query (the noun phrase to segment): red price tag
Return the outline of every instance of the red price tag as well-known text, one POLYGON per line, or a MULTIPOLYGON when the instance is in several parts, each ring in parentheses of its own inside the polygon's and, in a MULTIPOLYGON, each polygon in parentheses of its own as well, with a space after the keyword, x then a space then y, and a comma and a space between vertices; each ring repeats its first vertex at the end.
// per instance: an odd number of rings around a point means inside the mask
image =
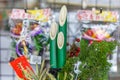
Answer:
POLYGON ((30 70, 34 73, 32 68, 31 65, 30 65, 25 57, 26 56, 23 56, 19 57, 16 59, 10 62, 10 64, 15 71, 19 78, 26 80, 28 80, 28 78, 26 78, 24 72, 23 71, 27 72, 29 75, 30 72, 29 71, 30 70), (29 67, 29 70, 28 69, 29 67))

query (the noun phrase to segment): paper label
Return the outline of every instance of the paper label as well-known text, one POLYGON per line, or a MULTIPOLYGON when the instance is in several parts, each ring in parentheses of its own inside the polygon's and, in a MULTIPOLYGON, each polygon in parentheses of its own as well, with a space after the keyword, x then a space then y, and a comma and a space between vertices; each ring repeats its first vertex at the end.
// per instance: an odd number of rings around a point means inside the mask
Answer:
POLYGON ((34 73, 31 66, 28 62, 25 56, 20 56, 22 57, 19 57, 16 59, 10 62, 10 64, 15 71, 19 78, 26 80, 28 80, 28 79, 25 75, 25 74, 29 74, 29 71, 30 70, 34 73), (29 70, 27 69, 29 68, 29 70), (25 73, 24 74, 24 72, 25 72, 25 73))
POLYGON ((99 10, 94 11, 88 10, 79 10, 77 14, 78 21, 79 20, 83 20, 84 21, 88 20, 93 21, 99 21, 112 22, 117 22, 119 19, 119 15, 117 11, 102 11, 102 12, 101 14, 99 10))
POLYGON ((26 14, 24 9, 13 9, 11 14, 10 17, 12 19, 32 19, 35 18, 31 15, 27 13, 26 14))
POLYGON ((37 20, 44 22, 47 22, 48 21, 51 14, 51 10, 49 9, 42 9, 38 10, 27 10, 27 13, 31 14, 33 17, 34 15, 34 19, 37 20))
POLYGON ((10 17, 12 19, 31 19, 38 20, 42 22, 47 22, 49 19, 51 14, 51 10, 50 9, 46 9, 34 10, 27 10, 27 14, 24 9, 13 9, 11 14, 10 17))
POLYGON ((31 65, 32 64, 37 64, 35 63, 40 64, 41 64, 41 56, 31 55, 30 60, 31 65))

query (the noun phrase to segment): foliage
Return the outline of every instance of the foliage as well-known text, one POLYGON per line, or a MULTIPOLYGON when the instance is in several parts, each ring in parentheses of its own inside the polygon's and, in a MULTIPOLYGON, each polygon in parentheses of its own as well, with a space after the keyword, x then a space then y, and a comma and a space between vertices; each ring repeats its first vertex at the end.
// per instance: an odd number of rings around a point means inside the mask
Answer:
MULTIPOLYGON (((116 41, 106 42, 108 41, 100 41, 102 42, 93 41, 93 42, 89 47, 88 44, 89 46, 89 41, 84 39, 83 38, 80 42, 80 51, 81 49, 79 56, 77 57, 67 58, 66 64, 65 65, 61 72, 61 75, 64 71, 65 72, 74 74, 73 69, 74 69, 74 65, 77 61, 81 61, 82 63, 79 68, 81 71, 81 72, 78 76, 78 80, 91 80, 89 79, 96 80, 107 80, 107 75, 111 65, 108 61, 107 58, 110 55, 108 54, 112 54, 112 52, 116 46, 117 45, 116 41)), ((70 80, 70 79, 68 76, 66 80, 70 80)))
POLYGON ((35 46, 38 51, 42 49, 44 45, 45 45, 49 44, 47 43, 47 39, 44 35, 40 34, 38 35, 37 35, 33 37, 35 45, 35 46))

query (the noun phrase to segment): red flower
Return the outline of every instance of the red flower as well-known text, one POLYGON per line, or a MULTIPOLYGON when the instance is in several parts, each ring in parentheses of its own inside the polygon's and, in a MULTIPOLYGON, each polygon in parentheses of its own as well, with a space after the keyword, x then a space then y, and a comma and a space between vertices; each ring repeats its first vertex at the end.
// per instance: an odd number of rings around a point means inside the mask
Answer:
POLYGON ((72 51, 69 56, 69 57, 73 57, 74 55, 74 53, 72 51))
POLYGON ((85 33, 90 36, 94 36, 92 35, 94 34, 92 30, 88 29, 85 33))
POLYGON ((78 46, 77 51, 80 52, 80 48, 78 46))
POLYGON ((90 46, 93 42, 91 39, 89 42, 90 46))
POLYGON ((79 52, 76 52, 75 54, 76 58, 79 54, 79 52))
POLYGON ((80 39, 78 38, 76 38, 75 41, 80 42, 80 39))
POLYGON ((97 42, 101 42, 103 40, 97 40, 97 42))

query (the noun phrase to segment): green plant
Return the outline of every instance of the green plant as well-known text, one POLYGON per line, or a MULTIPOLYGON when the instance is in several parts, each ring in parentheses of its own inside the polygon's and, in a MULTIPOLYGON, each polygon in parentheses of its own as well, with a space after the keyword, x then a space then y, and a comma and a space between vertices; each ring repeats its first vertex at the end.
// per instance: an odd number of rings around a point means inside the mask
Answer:
MULTIPOLYGON (((79 70, 82 72, 78 75, 78 80, 91 80, 89 79, 96 80, 107 80, 108 72, 110 68, 111 64, 108 62, 107 58, 111 53, 112 55, 112 52, 116 46, 117 45, 116 41, 106 42, 108 41, 103 41, 99 42, 97 41, 93 41, 93 42, 89 47, 88 44, 89 46, 89 41, 84 39, 83 38, 80 42, 80 51, 81 49, 79 56, 77 57, 67 58, 67 59, 66 63, 61 72, 62 75, 64 71, 65 72, 74 74, 73 68, 74 70, 74 65, 77 61, 81 61, 83 63, 79 66, 79 70)), ((67 80, 69 80, 69 77, 67 77, 67 80)))

